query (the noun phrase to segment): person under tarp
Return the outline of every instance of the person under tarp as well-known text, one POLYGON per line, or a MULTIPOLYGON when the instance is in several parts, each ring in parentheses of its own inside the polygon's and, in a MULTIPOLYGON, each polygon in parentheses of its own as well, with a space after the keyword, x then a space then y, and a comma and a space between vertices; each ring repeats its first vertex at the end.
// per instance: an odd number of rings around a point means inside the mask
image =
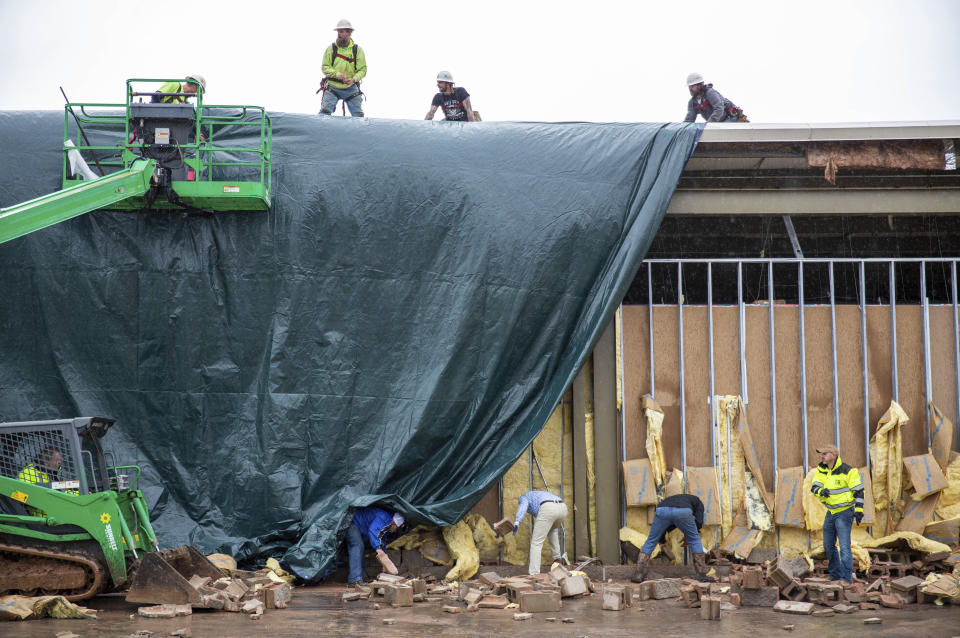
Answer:
POLYGON ((384 550, 387 540, 386 535, 395 533, 405 522, 404 517, 398 513, 393 513, 373 506, 354 509, 352 522, 347 532, 349 567, 348 584, 363 584, 363 560, 365 543, 375 550, 377 558, 383 567, 384 571, 390 574, 398 574, 397 569, 384 550))

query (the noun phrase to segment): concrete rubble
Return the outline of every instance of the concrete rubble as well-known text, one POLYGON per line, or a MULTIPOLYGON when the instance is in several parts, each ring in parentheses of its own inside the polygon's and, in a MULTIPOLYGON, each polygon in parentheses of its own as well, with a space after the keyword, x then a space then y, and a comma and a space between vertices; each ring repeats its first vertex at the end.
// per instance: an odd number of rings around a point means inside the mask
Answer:
MULTIPOLYGON (((201 596, 201 602, 190 605, 166 605, 145 606, 138 609, 139 616, 146 618, 169 618, 191 614, 193 609, 209 609, 248 614, 255 620, 259 619, 267 609, 283 609, 292 601, 292 587, 286 580, 275 578, 269 568, 259 571, 234 570, 230 575, 214 580, 207 576, 193 576, 188 582, 201 596)), ((363 593, 355 592, 358 597, 362 597, 363 593)))
POLYGON ((458 582, 443 582, 429 573, 410 577, 382 574, 370 584, 342 594, 343 602, 365 600, 398 607, 440 602, 429 607, 437 613, 489 613, 492 609, 511 614, 515 620, 539 619, 545 622, 574 622, 574 618, 560 618, 566 600, 587 599, 591 608, 614 613, 642 613, 641 601, 675 601, 703 620, 719 621, 743 607, 760 607, 787 614, 823 617, 863 613, 880 609, 903 609, 906 605, 960 603, 960 579, 952 575, 954 567, 960 565, 960 549, 949 554, 924 556, 916 551, 870 550, 882 567, 867 578, 855 578, 852 584, 828 579, 825 560, 811 561, 803 557, 788 559, 772 550, 751 553, 748 561, 713 553, 708 561, 719 576, 709 583, 689 578, 652 578, 640 584, 624 583, 625 572, 616 572, 620 579, 593 580, 587 575, 555 562, 546 573, 534 575, 505 575, 483 568, 474 579, 458 582))

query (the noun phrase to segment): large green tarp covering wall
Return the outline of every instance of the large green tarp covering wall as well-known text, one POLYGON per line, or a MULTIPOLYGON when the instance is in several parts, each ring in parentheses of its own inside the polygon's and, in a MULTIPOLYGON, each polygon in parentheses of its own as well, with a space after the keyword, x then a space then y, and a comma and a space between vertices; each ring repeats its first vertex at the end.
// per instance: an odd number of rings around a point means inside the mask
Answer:
MULTIPOLYGON (((101 415, 119 420, 106 441, 120 462, 143 465, 142 485, 163 547, 187 543, 240 556, 282 555, 301 576, 312 577, 333 558, 351 507, 384 500, 414 519, 449 525, 463 515, 516 459, 540 430, 628 287, 658 226, 701 128, 686 124, 487 123, 465 124, 331 118, 279 114, 274 116, 274 201, 270 213, 220 213, 213 217, 97 211, 0 246, 0 417, 3 421, 101 415)), ((0 112, 0 207, 59 189, 63 114, 57 112, 0 112)), ((225 131, 217 139, 250 142, 241 131, 225 131)))

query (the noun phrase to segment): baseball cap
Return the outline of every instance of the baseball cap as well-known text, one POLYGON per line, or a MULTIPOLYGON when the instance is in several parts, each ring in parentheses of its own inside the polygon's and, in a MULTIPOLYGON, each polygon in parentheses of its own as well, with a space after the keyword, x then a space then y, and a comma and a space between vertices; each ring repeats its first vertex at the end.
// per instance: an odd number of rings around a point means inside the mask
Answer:
POLYGON ((830 444, 828 445, 824 445, 817 448, 816 451, 819 454, 828 453, 832 453, 838 455, 840 450, 834 445, 830 444))

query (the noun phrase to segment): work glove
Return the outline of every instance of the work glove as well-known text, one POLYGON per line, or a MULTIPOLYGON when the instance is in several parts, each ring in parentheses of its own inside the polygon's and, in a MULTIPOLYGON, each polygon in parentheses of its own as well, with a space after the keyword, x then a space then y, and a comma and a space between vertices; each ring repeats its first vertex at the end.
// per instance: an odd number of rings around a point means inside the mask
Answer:
POLYGON ((814 495, 818 496, 825 497, 829 495, 829 491, 824 487, 818 487, 814 486, 811 490, 814 495))
POLYGON ((398 570, 386 553, 381 549, 377 549, 376 554, 377 558, 386 573, 394 575, 398 575, 398 570))
POLYGON ((854 515, 856 522, 859 525, 862 521, 864 515, 863 512, 855 512, 854 515))
POLYGON ((513 535, 515 536, 518 530, 518 524, 515 524, 513 527, 513 535))

